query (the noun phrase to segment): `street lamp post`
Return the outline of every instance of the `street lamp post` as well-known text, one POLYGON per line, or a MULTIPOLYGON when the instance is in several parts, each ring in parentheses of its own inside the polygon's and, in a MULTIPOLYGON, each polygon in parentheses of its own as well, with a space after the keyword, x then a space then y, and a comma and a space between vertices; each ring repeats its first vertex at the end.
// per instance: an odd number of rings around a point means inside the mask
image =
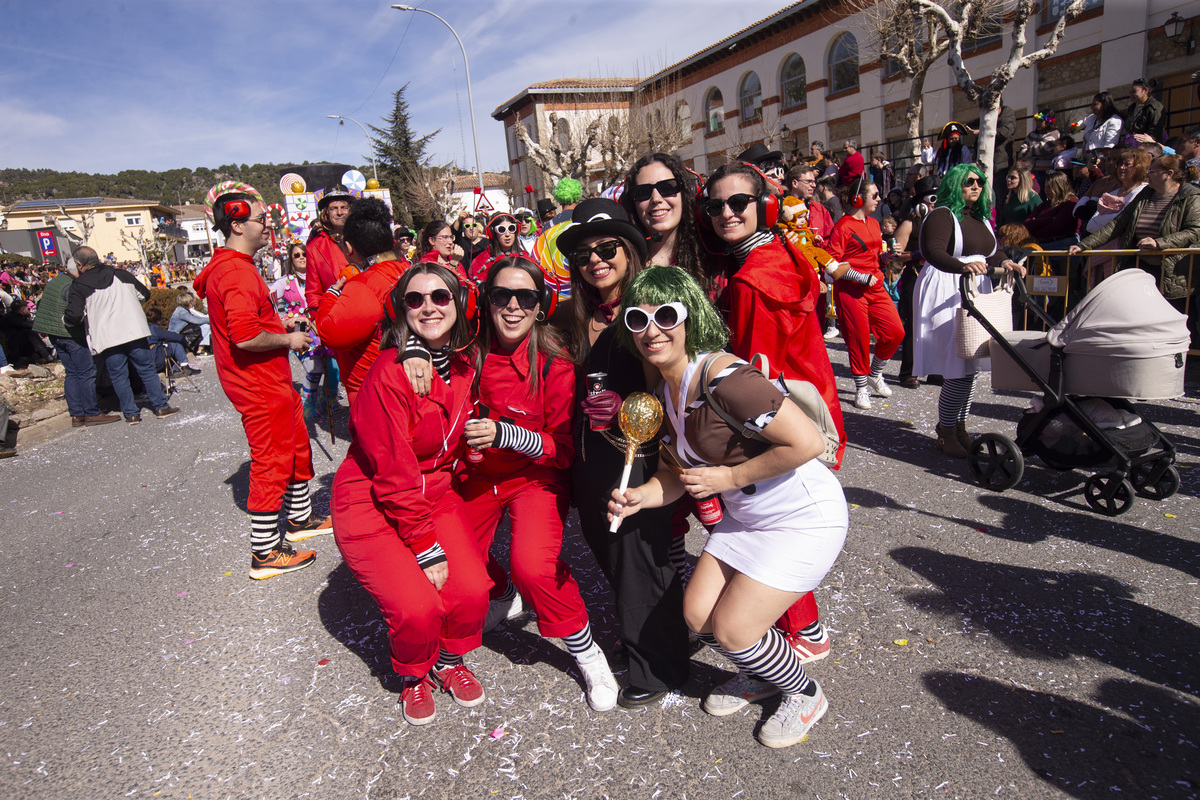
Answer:
POLYGON ((445 19, 433 12, 426 9, 396 4, 391 8, 403 11, 414 11, 429 14, 444 24, 454 36, 460 47, 464 61, 468 99, 476 163, 476 172, 480 192, 484 192, 484 185, 482 175, 474 108, 468 60, 466 51, 461 39, 455 30, 445 19))
MULTIPOLYGON (((348 120, 354 123, 360 127, 370 143, 371 141, 370 136, 366 129, 361 123, 354 119, 346 116, 336 115, 326 115, 327 118, 339 120, 339 125, 344 125, 344 121, 348 120)), ((374 156, 372 153, 371 160, 374 180, 378 183, 377 169, 374 156)))

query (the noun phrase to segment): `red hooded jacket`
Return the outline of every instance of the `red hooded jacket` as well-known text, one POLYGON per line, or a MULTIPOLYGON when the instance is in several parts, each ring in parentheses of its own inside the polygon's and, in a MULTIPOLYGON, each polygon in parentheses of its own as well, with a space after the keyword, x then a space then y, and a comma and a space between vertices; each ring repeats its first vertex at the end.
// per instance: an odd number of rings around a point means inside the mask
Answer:
POLYGON ((343 270, 349 263, 343 250, 327 231, 320 229, 311 236, 306 246, 307 264, 305 291, 305 299, 309 308, 316 308, 320 303, 322 293, 340 277, 343 270))

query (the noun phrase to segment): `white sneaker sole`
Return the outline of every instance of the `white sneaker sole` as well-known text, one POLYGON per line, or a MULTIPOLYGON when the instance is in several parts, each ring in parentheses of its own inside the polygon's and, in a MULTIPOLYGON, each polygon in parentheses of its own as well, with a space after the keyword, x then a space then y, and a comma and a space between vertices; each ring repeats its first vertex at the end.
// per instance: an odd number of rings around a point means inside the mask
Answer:
POLYGON ((752 695, 749 698, 743 697, 742 702, 738 704, 720 707, 711 706, 709 702, 710 698, 706 697, 702 704, 702 709, 711 716, 720 717, 728 716, 736 713, 744 709, 751 704, 779 694, 780 692, 779 687, 771 687, 771 689, 758 694, 752 695))
POLYGON ((249 578, 256 580, 262 580, 279 575, 295 572, 297 572, 315 564, 316 559, 314 558, 304 563, 283 569, 275 568, 264 568, 256 569, 252 568, 249 572, 249 578))
POLYGON ((333 527, 306 531, 294 532, 285 533, 284 538, 287 542, 292 543, 298 542, 318 536, 332 534, 333 527))
POLYGON ((824 716, 828 709, 828 703, 823 693, 821 699, 813 715, 803 726, 799 732, 782 738, 769 738, 760 732, 758 739, 763 745, 773 748, 783 748, 791 746, 805 740, 812 727, 824 716))

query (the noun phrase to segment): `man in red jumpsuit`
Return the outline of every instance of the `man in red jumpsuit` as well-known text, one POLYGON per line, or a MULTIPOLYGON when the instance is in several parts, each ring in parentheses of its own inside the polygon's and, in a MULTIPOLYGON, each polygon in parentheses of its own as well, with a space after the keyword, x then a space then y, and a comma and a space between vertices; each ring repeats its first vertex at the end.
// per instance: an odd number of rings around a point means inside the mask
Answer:
POLYGON ((305 297, 308 307, 315 308, 319 305, 322 293, 338 280, 349 261, 343 242, 344 226, 355 199, 348 190, 339 185, 328 189, 318 201, 319 217, 313 228, 306 246, 307 273, 305 285, 305 297))
POLYGON ((315 551, 294 551, 288 543, 333 531, 330 521, 313 518, 307 482, 314 476, 308 432, 302 416, 300 397, 293 387, 288 351, 304 352, 311 347, 312 339, 305 331, 286 330, 275 309, 266 285, 256 269, 251 256, 267 243, 264 204, 252 194, 228 193, 219 197, 213 205, 214 227, 226 237, 226 242, 193 283, 199 297, 207 299, 215 361, 222 388, 241 416, 251 455, 248 509, 251 519, 251 578, 260 580, 314 564, 315 551), (286 496, 288 509, 286 542, 280 537, 279 515, 286 496))

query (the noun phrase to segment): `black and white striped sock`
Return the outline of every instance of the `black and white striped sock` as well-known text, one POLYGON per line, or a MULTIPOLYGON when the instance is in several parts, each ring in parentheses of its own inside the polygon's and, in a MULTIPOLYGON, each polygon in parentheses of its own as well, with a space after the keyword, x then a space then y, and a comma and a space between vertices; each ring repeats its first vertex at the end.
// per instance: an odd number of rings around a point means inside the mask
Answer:
POLYGON ((434 670, 440 671, 458 666, 463 664, 463 656, 450 653, 444 649, 440 649, 438 657, 434 666, 434 670))
POLYGON ((264 557, 277 547, 280 538, 278 529, 279 511, 265 512, 252 512, 250 513, 251 525, 251 549, 253 554, 264 557))
POLYGON ((797 635, 807 640, 815 643, 821 641, 825 636, 825 630, 821 622, 818 620, 803 628, 797 632, 797 635))
POLYGON ((572 655, 578 657, 592 649, 595 645, 589 622, 584 624, 584 627, 577 632, 568 636, 563 637, 563 641, 572 655))
POLYGON ((965 422, 969 415, 975 389, 977 372, 961 378, 945 378, 938 399, 938 425, 945 428, 953 427, 958 422, 965 422))
POLYGON ((853 375, 853 380, 856 390, 867 389, 867 381, 868 375, 853 375))
POLYGON ((543 446, 541 436, 534 432, 523 428, 515 424, 502 421, 496 421, 496 436, 492 446, 498 449, 509 449, 535 459, 543 455, 543 446))
POLYGON ((733 652, 727 652, 727 656, 746 672, 751 673, 777 686, 786 694, 815 694, 814 685, 808 678, 796 652, 791 648, 783 634, 775 628, 770 628, 761 641, 744 650, 733 652))
POLYGON ((308 483, 305 481, 289 483, 285 497, 288 519, 294 522, 304 522, 310 518, 312 511, 308 483))
POLYGON ((716 652, 728 658, 728 654, 719 644, 714 634, 710 633, 696 633, 695 635, 698 640, 716 652))
POLYGON ((870 377, 876 379, 880 378, 888 361, 873 355, 870 370, 870 377))
POLYGON ((684 536, 677 536, 672 540, 669 551, 669 559, 678 572, 685 572, 689 566, 687 560, 686 542, 684 536))

